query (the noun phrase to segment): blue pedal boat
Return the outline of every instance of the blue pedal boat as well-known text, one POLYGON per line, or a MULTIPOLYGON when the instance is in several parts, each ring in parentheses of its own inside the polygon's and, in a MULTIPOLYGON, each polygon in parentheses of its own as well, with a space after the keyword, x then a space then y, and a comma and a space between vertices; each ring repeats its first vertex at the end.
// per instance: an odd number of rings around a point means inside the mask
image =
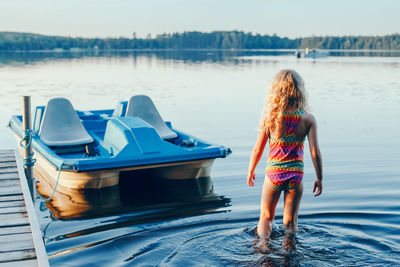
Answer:
MULTIPOLYGON (((209 176, 213 162, 217 158, 224 158, 230 154, 231 150, 223 146, 214 145, 172 127, 171 123, 164 121, 150 98, 144 95, 135 95, 128 101, 121 101, 114 110, 103 110, 81 111, 75 110, 69 100, 62 98, 53 98, 44 106, 36 106, 32 134, 32 148, 36 159, 35 170, 43 174, 52 185, 59 179, 58 185, 73 189, 100 188, 118 185, 120 172, 133 172, 165 178, 174 179, 190 179, 209 176)), ((24 134, 22 127, 22 116, 14 116, 10 119, 9 126, 16 135, 18 142, 23 138, 24 134)))

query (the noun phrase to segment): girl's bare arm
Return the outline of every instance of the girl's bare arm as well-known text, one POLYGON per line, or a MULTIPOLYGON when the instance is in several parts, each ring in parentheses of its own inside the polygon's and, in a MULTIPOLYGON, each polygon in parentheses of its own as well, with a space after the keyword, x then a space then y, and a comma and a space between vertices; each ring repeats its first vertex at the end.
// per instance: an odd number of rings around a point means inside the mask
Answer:
POLYGON ((249 186, 254 186, 254 184, 255 176, 254 171, 258 163, 261 158, 266 144, 268 139, 268 137, 264 128, 259 134, 255 145, 252 151, 249 164, 247 181, 249 186))
POLYGON ((315 170, 317 178, 315 182, 314 183, 313 193, 315 192, 314 196, 319 196, 322 192, 322 181, 323 177, 322 162, 322 156, 319 147, 317 133, 317 125, 316 121, 313 116, 310 115, 310 127, 307 135, 308 137, 309 147, 311 156, 315 170))

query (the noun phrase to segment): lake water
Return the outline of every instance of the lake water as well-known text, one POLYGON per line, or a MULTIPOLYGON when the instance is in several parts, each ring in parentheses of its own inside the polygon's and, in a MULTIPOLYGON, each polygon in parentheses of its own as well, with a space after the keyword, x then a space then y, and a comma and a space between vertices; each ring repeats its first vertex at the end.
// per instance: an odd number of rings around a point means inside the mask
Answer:
MULTIPOLYGON (((259 51, 229 52, 186 52, 38 53, 0 53, 0 122, 5 127, 11 115, 21 113, 21 95, 32 95, 32 105, 44 105, 51 97, 62 96, 70 99, 75 108, 82 110, 114 108, 119 100, 128 100, 130 96, 144 93, 151 96, 164 119, 172 122, 174 127, 193 134, 208 141, 230 147, 234 153, 227 158, 215 160, 210 177, 194 181, 162 181, 154 178, 144 181, 133 181, 126 177, 121 180, 122 186, 100 191, 58 193, 49 204, 36 199, 36 206, 51 263, 55 266, 326 266, 394 266, 400 264, 400 65, 400 53, 334 53, 329 57, 317 60, 299 59, 288 53, 259 51), (324 173, 324 193, 315 199, 311 191, 315 176, 306 143, 305 159, 304 192, 299 214, 299 229, 292 249, 287 249, 282 224, 283 199, 279 202, 271 240, 264 246, 257 245, 254 233, 258 220, 260 198, 266 160, 266 153, 256 171, 256 183, 254 188, 247 187, 246 178, 249 156, 257 134, 257 126, 268 84, 275 73, 284 68, 292 68, 298 71, 305 80, 312 112, 318 121, 319 140, 323 157, 324 173)), ((4 128, 0 132, 0 148, 13 148, 15 143, 9 129, 4 128)))

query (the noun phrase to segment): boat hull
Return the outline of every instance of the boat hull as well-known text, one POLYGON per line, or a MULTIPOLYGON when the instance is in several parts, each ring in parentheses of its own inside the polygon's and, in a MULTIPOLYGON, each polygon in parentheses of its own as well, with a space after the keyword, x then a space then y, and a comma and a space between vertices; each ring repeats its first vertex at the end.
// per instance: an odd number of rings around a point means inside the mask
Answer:
MULTIPOLYGON (((34 167, 36 171, 40 172, 44 179, 48 182, 54 185, 58 179, 58 184, 64 187, 75 189, 97 189, 114 186, 119 183, 119 177, 121 172, 131 172, 140 171, 142 174, 144 170, 148 176, 150 175, 162 178, 171 179, 194 179, 209 176, 214 159, 205 159, 157 164, 141 166, 136 166, 112 169, 107 169, 83 172, 78 172, 63 170, 59 173, 59 170, 37 151, 33 149, 36 162, 34 167)), ((20 151, 21 156, 23 155, 23 151, 21 148, 20 151)))

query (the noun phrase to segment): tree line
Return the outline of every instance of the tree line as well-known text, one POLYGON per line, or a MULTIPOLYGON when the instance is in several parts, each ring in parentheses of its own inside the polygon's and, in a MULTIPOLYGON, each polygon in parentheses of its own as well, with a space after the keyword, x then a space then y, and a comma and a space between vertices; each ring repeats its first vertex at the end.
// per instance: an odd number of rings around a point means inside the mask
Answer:
POLYGON ((383 36, 346 36, 340 37, 330 36, 320 37, 316 36, 292 39, 275 35, 264 35, 249 33, 238 31, 216 31, 208 33, 192 31, 194 32, 188 32, 156 35, 155 37, 137 38, 134 32, 131 38, 90 38, 50 36, 28 33, 0 32, 0 50, 7 51, 52 50, 95 49, 103 50, 120 49, 170 49, 174 50, 189 49, 300 49, 304 48, 335 49, 400 49, 400 34, 396 34, 383 36))

